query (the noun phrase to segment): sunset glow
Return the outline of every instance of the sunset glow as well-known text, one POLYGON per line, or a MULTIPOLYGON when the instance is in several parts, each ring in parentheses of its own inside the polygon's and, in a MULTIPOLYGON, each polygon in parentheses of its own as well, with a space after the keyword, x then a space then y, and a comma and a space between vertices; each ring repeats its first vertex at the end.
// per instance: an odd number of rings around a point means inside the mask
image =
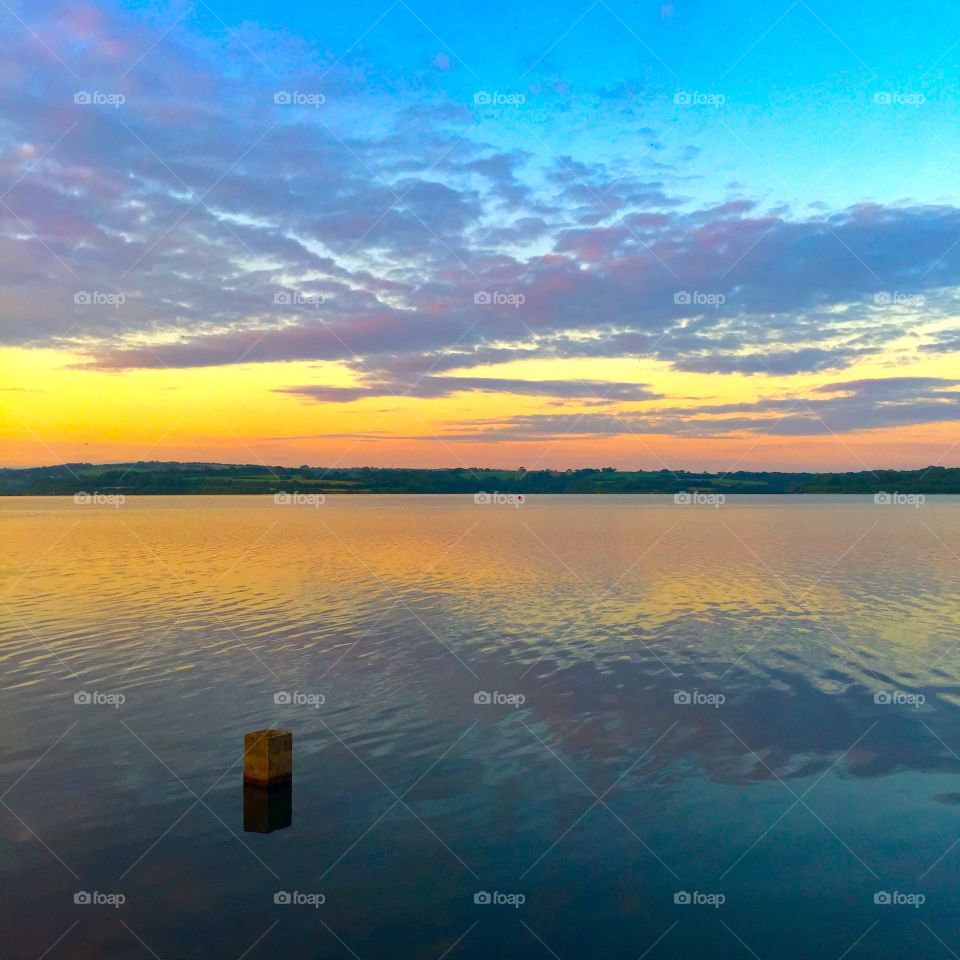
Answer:
POLYGON ((2 36, 5 84, 37 80, 10 102, 1 135, 3 297, 0 360, 0 462, 8 466, 151 459, 321 465, 494 466, 851 470, 957 464, 959 215, 952 193, 956 109, 937 84, 948 59, 915 76, 897 75, 902 63, 925 58, 930 37, 904 22, 896 53, 883 45, 884 30, 858 21, 858 53, 837 42, 837 32, 798 8, 781 30, 761 3, 747 4, 736 23, 663 5, 626 30, 602 5, 572 28, 562 4, 524 34, 476 35, 440 6, 429 10, 430 29, 402 3, 351 47, 351 16, 320 26, 279 5, 252 13, 237 3, 222 21, 197 7, 155 41, 161 11, 57 2, 24 14, 30 43, 13 30, 2 36), (609 49, 602 65, 584 51, 609 49))

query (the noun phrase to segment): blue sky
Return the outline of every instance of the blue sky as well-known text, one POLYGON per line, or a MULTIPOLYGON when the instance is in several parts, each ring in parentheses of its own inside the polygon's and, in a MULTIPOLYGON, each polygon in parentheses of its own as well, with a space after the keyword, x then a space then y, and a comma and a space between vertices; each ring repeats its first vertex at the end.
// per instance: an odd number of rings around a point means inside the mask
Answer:
MULTIPOLYGON (((325 442, 368 428, 374 405, 399 396, 414 402, 414 423, 395 421, 383 433, 411 446, 441 434, 455 443, 589 442, 630 435, 682 441, 783 436, 880 436, 906 460, 893 432, 955 422, 960 217, 956 202, 960 10, 946 4, 668 3, 447 4, 404 0, 325 6, 199 0, 127 5, 91 0, 48 0, 9 6, 0 17, 0 279, 7 292, 0 316, 0 345, 12 370, 43 355, 49 411, 111 387, 165 376, 164 389, 195 394, 188 371, 243 369, 261 419, 282 400, 301 433, 325 442)), ((34 425, 28 404, 13 413, 48 445, 68 426, 50 414, 34 425)), ((916 435, 925 457, 937 452, 939 439, 916 435)), ((126 436, 132 428, 99 424, 95 432, 126 436)))
MULTIPOLYGON (((302 38, 320 58, 331 56, 369 69, 400 96, 469 105, 477 89, 525 94, 527 115, 515 122, 503 115, 480 130, 494 142, 534 150, 576 145, 581 158, 605 159, 618 149, 626 159, 636 154, 636 130, 649 126, 666 152, 691 143, 703 152, 691 172, 714 198, 731 180, 772 201, 850 204, 864 200, 935 202, 947 198, 957 150, 955 103, 958 77, 960 9, 949 3, 859 3, 821 6, 804 3, 614 3, 564 2, 546 5, 491 2, 469 7, 435 2, 399 3, 364 1, 338 9, 281 3, 237 2, 192 12, 187 19, 210 37, 222 39, 225 25, 245 37, 265 29, 302 38), (722 94, 727 102, 717 113, 677 110, 671 100, 678 89, 722 94), (872 97, 880 91, 924 95, 926 109, 905 106, 877 109, 872 97), (532 116, 543 144, 528 141, 532 116), (450 67, 438 70, 437 59, 446 56, 450 67)), ((303 64, 251 41, 264 63, 281 76, 303 64)), ((155 17, 160 25, 170 16, 165 9, 155 17)), ((376 94, 376 79, 365 93, 376 94)))

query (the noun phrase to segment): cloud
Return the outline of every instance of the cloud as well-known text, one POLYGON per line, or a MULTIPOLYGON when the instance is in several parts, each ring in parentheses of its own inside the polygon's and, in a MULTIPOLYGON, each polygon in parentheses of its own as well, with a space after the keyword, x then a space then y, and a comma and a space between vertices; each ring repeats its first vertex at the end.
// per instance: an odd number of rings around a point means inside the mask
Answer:
POLYGON ((576 380, 527 380, 511 378, 477 377, 449 377, 429 375, 418 377, 413 384, 378 382, 372 382, 365 386, 347 387, 312 385, 281 388, 276 391, 328 402, 348 402, 368 397, 410 395, 418 397, 442 397, 461 392, 493 392, 519 395, 615 401, 636 401, 658 399, 661 395, 650 390, 646 385, 620 382, 576 380))
POLYGON ((960 420, 960 380, 916 377, 899 377, 835 382, 812 390, 813 397, 772 398, 749 403, 663 408, 647 413, 625 412, 534 414, 462 423, 460 432, 444 435, 447 440, 476 441, 548 440, 602 435, 661 434, 706 438, 746 434, 773 436, 823 436, 910 425, 960 420), (823 393, 838 395, 824 399, 815 395, 823 393))
MULTIPOLYGON (((782 376, 849 369, 930 322, 952 317, 960 274, 960 209, 950 205, 864 204, 836 211, 810 206, 803 215, 738 196, 700 204, 687 195, 688 180, 666 165, 652 174, 644 162, 596 162, 570 154, 544 159, 525 149, 489 144, 469 105, 450 102, 428 84, 451 65, 439 56, 415 92, 360 58, 319 56, 292 37, 249 29, 223 47, 183 30, 169 32, 154 51, 156 29, 129 13, 107 7, 77 20, 77 7, 53 4, 31 10, 29 26, 77 75, 12 30, 0 34, 0 90, 7 108, 0 136, 0 180, 10 186, 0 209, 1 344, 69 348, 88 369, 180 368, 288 361, 337 361, 353 372, 357 386, 293 385, 286 392, 309 399, 342 402, 382 395, 446 396, 459 391, 488 391, 585 400, 643 401, 654 397, 643 384, 469 377, 469 369, 515 359, 625 358, 662 361, 683 372, 782 376), (75 102, 78 92, 123 95, 121 105, 75 102), (277 103, 278 92, 302 99, 277 103)), ((764 430, 794 433, 819 432, 819 415, 839 431, 956 418, 955 397, 942 383, 912 384, 909 398, 855 386, 847 397, 810 396, 798 412, 773 400, 725 414, 626 414, 631 427, 712 435, 719 430, 764 430)), ((566 422, 561 414, 485 425, 488 431, 552 434, 566 422)), ((623 429, 623 419, 595 411, 579 423, 601 434, 623 429)), ((924 354, 957 350, 957 334, 946 331, 918 347, 924 354)), ((644 145, 659 143, 661 131, 637 126, 644 145)), ((684 146, 686 161, 700 148, 684 146)))
POLYGON ((960 352, 960 331, 949 331, 936 334, 933 340, 929 343, 924 344, 919 347, 919 351, 927 353, 943 353, 960 352))
POLYGON ((769 351, 743 355, 718 351, 697 356, 687 356, 677 360, 675 366, 681 370, 703 373, 761 373, 785 375, 829 369, 838 369, 849 365, 858 357, 870 353, 867 349, 834 348, 828 349, 809 347, 797 350, 769 351))
MULTIPOLYGON (((411 188, 419 220, 444 215, 459 255, 438 265, 432 255, 411 259, 410 226, 385 219, 366 233, 374 258, 389 233, 405 251, 404 265, 380 272, 351 270, 348 263, 310 253, 309 244, 245 229, 243 241, 261 257, 277 258, 277 268, 246 271, 213 263, 214 254, 198 252, 191 271, 182 263, 177 271, 179 292, 128 297, 121 336, 109 342, 110 316, 92 316, 86 329, 99 332, 99 342, 86 348, 90 365, 105 368, 230 364, 242 354, 250 362, 323 359, 361 360, 375 369, 383 356, 401 351, 425 357, 459 346, 482 350, 506 343, 550 357, 656 357, 686 371, 788 374, 843 368, 880 351, 923 319, 947 315, 953 304, 949 287, 960 274, 960 252, 931 272, 928 286, 917 281, 932 246, 960 230, 960 213, 952 208, 854 209, 830 221, 744 218, 741 209, 713 212, 717 221, 664 212, 638 232, 635 220, 608 227, 559 231, 548 254, 535 257, 468 249, 467 237, 458 234, 482 205, 472 196, 462 197, 458 213, 451 187, 411 188), (893 310, 873 303, 881 284, 844 250, 857 248, 876 263, 886 259, 883 287, 926 292, 922 308, 893 310), (162 326, 158 313, 175 299, 177 340, 148 349, 128 331, 162 326), (303 299, 320 286, 328 292, 317 310, 276 309, 270 302, 278 290, 293 288, 303 299), (475 303, 478 293, 519 303, 513 310, 475 303), (227 275, 227 282, 205 290, 203 277, 227 275)), ((543 234, 545 221, 527 217, 514 229, 543 234)), ((510 228, 497 228, 501 240, 510 228)))

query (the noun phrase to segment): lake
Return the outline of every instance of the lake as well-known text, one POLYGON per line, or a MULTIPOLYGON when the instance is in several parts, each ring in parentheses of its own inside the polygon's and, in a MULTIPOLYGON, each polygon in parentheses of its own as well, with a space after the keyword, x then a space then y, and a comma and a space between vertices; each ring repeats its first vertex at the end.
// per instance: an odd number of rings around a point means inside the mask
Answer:
POLYGON ((723 504, 675 504, 670 497, 529 497, 522 505, 450 496, 327 497, 325 503, 274 503, 272 498, 132 498, 121 504, 33 498, 0 500, 0 796, 1 943, 10 958, 424 958, 744 958, 949 956, 960 950, 960 500, 875 504, 873 498, 731 497, 723 504), (291 826, 254 833, 286 822, 285 797, 248 797, 244 830, 243 733, 270 725, 294 732, 291 826))

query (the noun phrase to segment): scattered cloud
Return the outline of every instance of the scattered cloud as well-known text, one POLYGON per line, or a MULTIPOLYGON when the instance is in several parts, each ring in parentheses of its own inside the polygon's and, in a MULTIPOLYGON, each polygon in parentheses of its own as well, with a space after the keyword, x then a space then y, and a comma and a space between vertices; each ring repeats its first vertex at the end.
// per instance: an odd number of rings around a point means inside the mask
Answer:
MULTIPOLYGON (((185 368, 288 361, 337 361, 352 373, 356 386, 292 385, 285 392, 313 401, 346 402, 372 396, 442 397, 465 391, 628 402, 655 398, 642 383, 471 377, 471 368, 517 359, 630 359, 661 362, 683 372, 784 377, 849 369, 931 324, 941 327, 917 349, 925 355, 960 351, 959 334, 941 328, 954 315, 960 275, 960 209, 951 205, 867 203, 836 211, 812 204, 802 213, 740 197, 707 204, 690 197, 684 172, 668 164, 653 177, 644 163, 604 162, 490 144, 471 107, 419 89, 412 99, 401 83, 359 59, 320 57, 290 39, 251 29, 228 52, 179 30, 163 36, 162 55, 140 58, 156 36, 130 13, 103 10, 95 27, 67 52, 63 38, 77 31, 71 7, 53 4, 32 19, 35 35, 71 61, 71 71, 12 31, 0 35, 0 85, 7 107, 0 139, 0 180, 7 185, 0 214, 0 256, 6 298, 0 316, 0 344, 70 349, 85 369, 185 368), (255 61, 269 52, 270 72, 255 61)), ((780 413, 774 433, 817 432, 820 415, 837 431, 956 418, 955 396, 942 383, 910 386, 917 392, 901 401, 863 386, 844 398, 812 397, 795 413, 769 399, 723 421, 726 430, 762 430, 780 413)), ((701 416, 592 413, 577 423, 600 434, 631 428, 716 433, 717 421, 706 409, 701 416)), ((565 422, 561 414, 486 425, 488 432, 553 434, 565 422)), ((662 153, 662 130, 643 126, 644 157, 662 153)), ((693 162, 701 148, 688 143, 679 162, 693 162)), ((448 54, 433 58, 435 71, 454 68, 448 54)))

